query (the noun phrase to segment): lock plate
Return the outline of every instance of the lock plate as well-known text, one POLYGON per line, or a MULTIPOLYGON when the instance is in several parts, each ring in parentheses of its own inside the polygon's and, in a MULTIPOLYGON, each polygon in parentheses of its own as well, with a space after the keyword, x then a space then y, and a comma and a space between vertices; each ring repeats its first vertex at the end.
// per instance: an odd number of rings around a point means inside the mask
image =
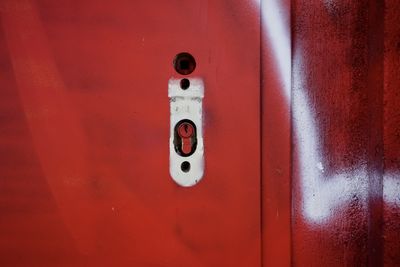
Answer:
POLYGON ((168 95, 170 99, 170 174, 174 181, 180 185, 187 187, 195 185, 202 179, 204 172, 204 154, 202 120, 202 102, 204 95, 204 84, 201 78, 190 78, 190 86, 186 89, 181 89, 181 79, 170 78, 168 86, 168 95))

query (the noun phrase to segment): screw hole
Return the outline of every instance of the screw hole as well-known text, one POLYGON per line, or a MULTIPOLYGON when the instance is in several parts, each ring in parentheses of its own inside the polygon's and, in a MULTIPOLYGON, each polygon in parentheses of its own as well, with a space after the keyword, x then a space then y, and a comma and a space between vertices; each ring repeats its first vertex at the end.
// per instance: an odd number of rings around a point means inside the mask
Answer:
POLYGON ((182 162, 181 166, 181 170, 186 173, 189 172, 190 168, 190 163, 187 161, 183 161, 185 162, 182 162))
POLYGON ((180 81, 180 85, 181 89, 185 90, 189 88, 190 86, 190 81, 187 79, 185 78, 180 81))
POLYGON ((185 75, 187 75, 193 72, 196 67, 196 63, 194 58, 191 54, 184 52, 183 53, 179 53, 175 58, 173 62, 174 67, 176 71, 180 74, 185 75))

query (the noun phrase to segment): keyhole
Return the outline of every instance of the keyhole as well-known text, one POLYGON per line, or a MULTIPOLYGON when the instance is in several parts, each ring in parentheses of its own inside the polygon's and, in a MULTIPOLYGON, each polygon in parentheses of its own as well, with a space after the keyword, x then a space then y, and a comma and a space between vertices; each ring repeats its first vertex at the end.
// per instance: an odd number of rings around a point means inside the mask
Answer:
POLYGON ((192 121, 185 119, 177 123, 175 127, 174 142, 175 151, 176 151, 178 155, 185 157, 187 157, 191 155, 195 152, 197 145, 196 127, 194 123, 192 121))

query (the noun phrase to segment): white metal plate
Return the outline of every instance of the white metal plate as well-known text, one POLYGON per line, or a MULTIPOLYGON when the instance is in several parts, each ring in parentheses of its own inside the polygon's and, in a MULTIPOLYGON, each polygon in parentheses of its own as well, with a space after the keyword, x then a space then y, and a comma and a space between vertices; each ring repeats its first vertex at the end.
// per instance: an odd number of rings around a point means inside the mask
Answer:
POLYGON ((204 95, 204 84, 202 79, 198 78, 188 78, 190 82, 190 86, 185 90, 181 89, 180 84, 181 79, 170 78, 168 86, 168 95, 170 99, 170 175, 176 183, 182 186, 187 187, 195 185, 202 179, 204 172, 204 155, 202 109, 202 102, 204 95), (185 157, 179 155, 175 150, 173 140, 174 142, 174 130, 177 123, 184 119, 190 120, 195 124, 197 131, 197 146, 195 151, 192 155, 185 157), (184 161, 188 161, 190 164, 190 169, 187 173, 181 169, 181 165, 184 161))

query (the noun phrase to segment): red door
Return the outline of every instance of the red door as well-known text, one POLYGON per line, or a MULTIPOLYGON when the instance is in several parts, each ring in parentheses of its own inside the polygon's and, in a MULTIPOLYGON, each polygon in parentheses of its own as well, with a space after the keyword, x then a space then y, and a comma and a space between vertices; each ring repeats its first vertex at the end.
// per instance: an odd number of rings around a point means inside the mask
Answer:
POLYGON ((400 64, 400 7, 395 0, 346 1, 267 0, 241 1, 197 1, 0 0, 0 266, 110 266, 167 267, 216 266, 400 266, 400 96, 398 75, 400 64), (177 64, 176 55, 183 52, 192 55, 196 64, 177 64), (194 117, 179 117, 180 100, 194 117), (186 181, 196 169, 201 178, 186 181), (174 164, 175 156, 192 165, 174 164), (190 68, 194 70, 178 73, 176 68, 190 68), (174 168, 185 173, 176 175, 174 168))
POLYGON ((0 34, 1 56, 1 168, 0 266, 259 266, 261 261, 260 242, 260 99, 259 95, 260 71, 260 13, 251 2, 209 1, 57 1, 1 1, 2 30, 0 34), (175 184, 169 173, 170 104, 168 96, 168 82, 171 77, 201 78, 204 82, 203 112, 204 116, 204 178, 195 186, 187 188, 175 184), (184 76, 177 73, 172 65, 174 57, 181 52, 189 52, 196 60, 196 68, 192 74, 184 76))

